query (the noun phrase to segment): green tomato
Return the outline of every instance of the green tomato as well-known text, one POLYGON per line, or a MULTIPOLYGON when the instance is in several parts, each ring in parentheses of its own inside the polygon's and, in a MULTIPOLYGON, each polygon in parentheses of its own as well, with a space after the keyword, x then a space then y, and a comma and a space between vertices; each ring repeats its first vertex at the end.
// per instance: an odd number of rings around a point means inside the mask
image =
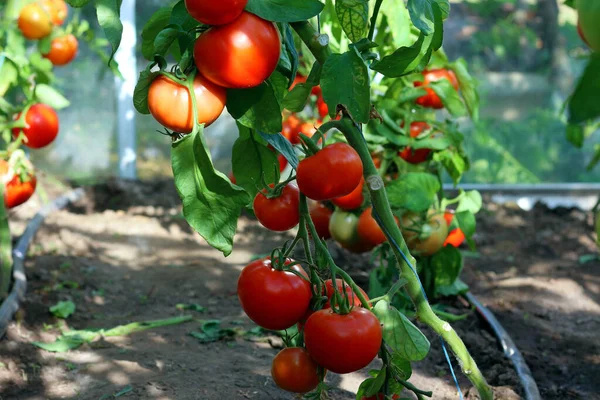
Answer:
POLYGON ((332 238, 344 248, 355 253, 361 253, 372 250, 373 246, 369 243, 362 241, 359 237, 357 229, 358 221, 358 217, 356 214, 339 209, 336 208, 330 219, 329 228, 332 238))
POLYGON ((600 0, 576 0, 576 8, 579 15, 579 19, 578 23, 585 40, 594 51, 600 52, 600 0))

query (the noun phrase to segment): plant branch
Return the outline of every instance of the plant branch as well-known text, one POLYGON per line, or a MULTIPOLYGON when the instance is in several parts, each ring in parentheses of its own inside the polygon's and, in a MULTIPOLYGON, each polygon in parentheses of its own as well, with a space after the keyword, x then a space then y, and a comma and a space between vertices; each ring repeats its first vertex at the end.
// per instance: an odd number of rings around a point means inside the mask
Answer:
POLYGON ((374 36, 376 24, 381 5, 382 5, 383 1, 384 0, 376 0, 372 16, 370 22, 370 27, 368 35, 368 40, 372 41, 374 36))

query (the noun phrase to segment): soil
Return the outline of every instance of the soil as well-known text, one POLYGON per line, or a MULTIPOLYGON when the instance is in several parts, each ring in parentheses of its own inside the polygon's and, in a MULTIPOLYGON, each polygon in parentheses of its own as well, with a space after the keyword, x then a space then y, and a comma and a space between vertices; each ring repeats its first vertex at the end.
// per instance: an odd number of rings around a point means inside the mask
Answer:
MULTIPOLYGON (((293 399, 298 397, 278 390, 270 376, 270 362, 283 343, 277 336, 243 334, 254 327, 240 309, 235 290, 238 273, 251 257, 264 254, 290 237, 266 231, 250 218, 241 217, 234 254, 225 258, 192 232, 181 215, 180 203, 171 181, 136 183, 116 181, 88 188, 85 198, 68 209, 51 214, 37 234, 26 261, 29 284, 27 299, 0 344, 0 399, 95 399, 119 397, 126 399, 293 399), (105 337, 65 353, 51 353, 32 346, 33 341, 52 342, 63 329, 108 328, 132 322, 168 318, 185 314, 193 316, 194 321, 116 337, 105 337), (220 320, 223 327, 236 328, 234 337, 206 344, 189 335, 209 320, 220 320), (65 321, 53 317, 47 309, 63 299, 76 303, 76 312, 65 321), (179 310, 177 304, 200 305, 205 311, 179 310)), ((467 259, 464 277, 480 300, 489 306, 511 334, 530 365, 544 399, 595 399, 600 390, 600 344, 598 340, 600 281, 597 259, 580 265, 579 255, 596 252, 588 215, 578 210, 548 210, 538 206, 532 213, 489 204, 478 220, 478 252, 467 259)), ((452 324, 465 341, 490 383, 495 386, 497 399, 519 399, 518 378, 483 321, 472 313, 468 319, 452 324)), ((437 337, 426 329, 433 348, 424 362, 415 363, 412 384, 434 392, 433 399, 457 399, 457 393, 437 337)), ((332 399, 351 399, 368 370, 341 376, 328 373, 332 399)), ((39 206, 34 200, 20 208, 10 216, 12 233, 19 234, 39 206)), ((455 365, 460 384, 468 399, 477 398, 455 365)), ((353 273, 363 285, 368 262, 353 273)), ((336 255, 342 264, 355 260, 338 251, 336 255)), ((460 312, 465 308, 458 300, 450 304, 460 312)))

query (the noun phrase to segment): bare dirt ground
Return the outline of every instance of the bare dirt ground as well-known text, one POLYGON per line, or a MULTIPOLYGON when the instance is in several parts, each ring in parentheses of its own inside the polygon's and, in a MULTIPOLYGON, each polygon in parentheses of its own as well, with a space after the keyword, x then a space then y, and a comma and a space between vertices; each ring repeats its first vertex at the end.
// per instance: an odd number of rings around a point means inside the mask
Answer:
MULTIPOLYGON (((247 331, 255 327, 241 312, 235 291, 238 273, 252 256, 266 253, 286 238, 266 231, 247 218, 241 219, 235 252, 226 259, 193 234, 179 214, 179 203, 171 183, 134 184, 128 188, 119 184, 103 185, 89 191, 83 202, 49 216, 33 243, 26 265, 29 282, 28 298, 0 345, 0 399, 105 399, 119 397, 126 399, 293 399, 297 397, 278 390, 270 377, 270 364, 282 340, 270 335, 252 336, 240 333, 228 340, 202 344, 188 333, 200 330, 201 321, 220 320, 223 326, 247 331), (140 332, 122 337, 107 337, 65 353, 51 353, 32 346, 31 341, 54 341, 62 324, 70 329, 107 328, 132 322, 184 315, 193 315, 193 322, 140 332), (47 312, 59 300, 73 300, 78 310, 64 323, 47 312), (198 304, 205 308, 204 312, 177 309, 176 304, 198 304)), ((577 229, 569 228, 570 214, 551 216, 550 225, 530 227, 532 215, 490 205, 490 213, 481 217, 479 258, 468 258, 466 277, 480 299, 492 307, 525 354, 546 399, 593 399, 599 391, 598 327, 599 273, 597 260, 580 266, 577 256, 594 251, 587 221, 579 220, 577 229), (568 241, 570 250, 559 250, 568 241)), ((507 386, 519 391, 517 378, 483 323, 475 315, 455 325, 493 386, 505 386, 497 391, 498 399, 519 399, 507 386)), ((425 362, 417 363, 411 381, 418 387, 434 390, 434 399, 458 399, 437 339, 430 334, 432 352, 425 362)), ((341 376, 328 373, 332 399, 351 399, 367 371, 341 376)), ((30 203, 11 216, 13 232, 19 233, 37 206, 30 203)), ((464 392, 469 390, 468 380, 460 379, 464 392)))

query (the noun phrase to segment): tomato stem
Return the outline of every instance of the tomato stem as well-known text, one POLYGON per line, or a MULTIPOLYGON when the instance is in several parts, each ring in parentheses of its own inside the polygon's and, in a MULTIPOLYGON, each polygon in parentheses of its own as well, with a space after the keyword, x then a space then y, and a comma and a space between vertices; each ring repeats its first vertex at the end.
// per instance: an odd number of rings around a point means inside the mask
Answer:
POLYGON ((12 251, 12 242, 10 233, 7 213, 4 202, 4 193, 6 189, 5 184, 0 182, 0 202, 1 200, 0 209, 0 301, 7 297, 10 289, 11 275, 13 266, 11 253, 12 251))
POLYGON ((376 0, 370 22, 370 27, 369 32, 367 38, 371 41, 373 40, 378 16, 380 8, 383 2, 383 0, 376 0))

